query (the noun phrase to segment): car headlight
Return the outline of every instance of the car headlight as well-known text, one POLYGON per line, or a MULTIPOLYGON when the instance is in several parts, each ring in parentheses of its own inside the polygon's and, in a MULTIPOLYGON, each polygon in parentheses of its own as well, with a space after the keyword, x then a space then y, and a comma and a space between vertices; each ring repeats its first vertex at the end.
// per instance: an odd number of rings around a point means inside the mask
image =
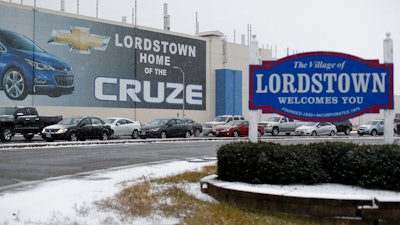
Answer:
POLYGON ((154 128, 150 131, 154 131, 155 132, 159 130, 161 128, 154 128))
POLYGON ((60 134, 67 132, 69 130, 65 128, 61 128, 63 129, 60 129, 55 133, 60 134))
POLYGON ((29 65, 30 65, 34 68, 40 70, 55 70, 53 66, 50 65, 37 62, 27 59, 25 59, 29 65))

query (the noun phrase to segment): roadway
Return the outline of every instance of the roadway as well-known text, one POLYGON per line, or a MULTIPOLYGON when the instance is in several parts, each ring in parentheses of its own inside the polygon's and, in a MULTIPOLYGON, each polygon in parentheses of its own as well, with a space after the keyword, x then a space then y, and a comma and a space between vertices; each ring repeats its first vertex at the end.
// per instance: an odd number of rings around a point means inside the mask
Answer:
MULTIPOLYGON (((25 141, 21 138, 16 137, 12 143, 0 143, 0 190, 8 189, 20 185, 55 177, 66 176, 98 170, 148 163, 157 163, 161 161, 196 158, 215 158, 218 147, 229 142, 241 140, 246 142, 247 138, 224 138, 206 137, 183 139, 148 139, 144 140, 122 139, 103 141, 96 140, 80 142, 45 142, 36 137, 32 142, 25 141)), ((284 135, 276 136, 264 135, 260 140, 286 144, 304 144, 313 142, 330 141, 336 141, 375 144, 383 144, 383 136, 372 137, 368 136, 361 137, 353 133, 348 136, 339 134, 333 137, 308 137, 288 136, 284 135)), ((399 143, 400 139, 396 134, 395 143, 399 143)))

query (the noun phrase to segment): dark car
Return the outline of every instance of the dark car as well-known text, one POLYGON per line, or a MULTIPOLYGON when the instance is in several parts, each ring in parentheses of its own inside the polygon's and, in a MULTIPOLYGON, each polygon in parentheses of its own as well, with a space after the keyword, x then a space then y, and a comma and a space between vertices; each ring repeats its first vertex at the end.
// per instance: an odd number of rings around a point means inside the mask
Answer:
POLYGON ((108 140, 113 134, 111 127, 99 118, 95 117, 84 117, 68 117, 62 120, 57 124, 45 127, 42 132, 42 138, 46 140, 46 141, 63 140, 77 141, 78 140, 93 139, 108 140))
POLYGON ((74 77, 70 65, 59 58, 45 51, 35 44, 33 41, 21 34, 10 31, 0 29, 0 89, 4 90, 7 97, 13 100, 24 100, 28 94, 45 94, 52 97, 57 97, 66 94, 71 94, 74 89, 74 77))
POLYGON ((193 120, 194 119, 187 118, 182 119, 193 128, 190 129, 192 130, 192 134, 196 137, 200 136, 200 134, 202 133, 203 127, 202 129, 202 124, 200 124, 200 123, 193 120))
POLYGON ((148 138, 157 138, 178 137, 182 137, 187 138, 191 136, 192 134, 192 126, 188 124, 183 120, 178 118, 169 118, 163 119, 155 119, 146 124, 141 127, 140 135, 139 135, 141 139, 148 138))
POLYGON ((342 132, 343 132, 347 135, 349 135, 352 130, 352 126, 353 126, 350 120, 347 119, 347 120, 338 121, 330 122, 335 125, 337 129, 337 133, 342 132))

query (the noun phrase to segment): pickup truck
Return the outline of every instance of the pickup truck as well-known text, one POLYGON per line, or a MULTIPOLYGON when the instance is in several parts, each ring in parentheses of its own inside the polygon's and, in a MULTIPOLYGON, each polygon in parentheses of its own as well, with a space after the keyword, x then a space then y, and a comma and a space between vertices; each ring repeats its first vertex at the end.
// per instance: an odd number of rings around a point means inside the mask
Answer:
POLYGON ((46 126, 54 124, 62 120, 63 116, 39 116, 36 108, 32 107, 0 107, 0 140, 3 142, 7 142, 11 140, 13 136, 17 133, 23 135, 26 140, 31 140, 35 134, 39 134, 42 130, 46 126))
POLYGON ((270 133, 275 136, 282 132, 286 133, 286 135, 290 135, 291 133, 295 131, 296 128, 304 124, 305 122, 300 121, 296 121, 290 118, 282 116, 273 116, 268 118, 268 119, 264 121, 260 121, 259 124, 264 126, 265 133, 270 133))

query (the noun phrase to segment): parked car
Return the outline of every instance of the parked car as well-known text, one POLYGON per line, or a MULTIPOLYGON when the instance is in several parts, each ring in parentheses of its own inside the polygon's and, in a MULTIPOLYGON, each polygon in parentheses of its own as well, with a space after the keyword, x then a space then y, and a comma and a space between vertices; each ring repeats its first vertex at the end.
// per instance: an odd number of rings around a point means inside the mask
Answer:
POLYGON ((141 126, 140 122, 131 120, 126 118, 114 117, 109 117, 104 119, 104 122, 110 126, 113 131, 113 138, 115 138, 123 136, 130 136, 134 139, 140 138, 139 137, 139 133, 141 126))
POLYGON ((200 135, 203 131, 202 125, 198 122, 193 120, 194 119, 187 118, 183 118, 183 119, 187 124, 191 125, 192 135, 196 137, 200 136, 200 135))
POLYGON ((60 115, 53 116, 47 115, 46 116, 40 115, 35 107, 0 107, 0 141, 7 142, 11 140, 13 136, 17 133, 21 134, 27 140, 31 140, 35 135, 40 133, 44 127, 55 124, 64 118, 60 115))
MULTIPOLYGON (((383 135, 384 133, 384 120, 382 119, 376 119, 378 120, 373 120, 369 121, 365 124, 359 126, 357 130, 357 133, 361 136, 365 134, 373 136, 379 135, 383 135)), ((395 134, 398 132, 395 124, 393 124, 394 134, 395 134)))
POLYGON ((338 121, 330 122, 335 125, 337 129, 337 132, 344 132, 346 136, 350 134, 352 130, 352 126, 353 126, 350 120, 346 119, 347 120, 338 121))
POLYGON ((284 132, 286 135, 290 135, 293 131, 294 133, 296 131, 294 130, 307 122, 301 121, 297 121, 291 118, 290 118, 283 116, 272 116, 267 119, 268 120, 262 121, 260 121, 259 124, 264 126, 265 132, 266 133, 270 133, 275 136, 279 134, 280 132, 284 132))
POLYGON ((212 121, 208 122, 205 122, 203 125, 203 134, 204 136, 208 136, 211 132, 212 133, 215 127, 215 126, 225 124, 231 121, 236 120, 244 120, 244 116, 240 115, 222 115, 215 117, 212 121))
POLYGON ((74 77, 70 65, 54 55, 51 54, 42 49, 31 40, 22 34, 6 30, 0 29, 0 84, 0 89, 4 90, 7 97, 12 100, 24 100, 28 94, 45 94, 52 97, 56 97, 67 94, 71 94, 74 89, 74 77))
MULTIPOLYGON (((216 136, 231 136, 235 137, 244 136, 248 136, 249 130, 249 121, 245 120, 234 120, 222 125, 217 125, 212 133, 216 136)), ((258 125, 258 135, 259 137, 263 135, 264 135, 264 126, 260 125, 258 125)))
POLYGON ((162 118, 158 119, 155 119, 146 124, 142 126, 139 135, 141 139, 150 138, 159 138, 176 137, 180 137, 189 138, 192 134, 192 126, 188 124, 183 120, 178 118, 162 118))
POLYGON ((74 117, 69 117, 65 118, 56 124, 49 126, 45 127, 42 132, 42 138, 47 141, 62 140, 76 141, 80 140, 82 141, 86 139, 96 139, 105 140, 109 139, 113 135, 111 127, 99 118, 95 117, 89 117, 78 116, 74 117))
POLYGON ((297 128, 296 127, 295 134, 298 135, 309 135, 313 136, 326 135, 332 136, 336 134, 337 132, 336 126, 329 122, 308 122, 303 125, 297 128))

